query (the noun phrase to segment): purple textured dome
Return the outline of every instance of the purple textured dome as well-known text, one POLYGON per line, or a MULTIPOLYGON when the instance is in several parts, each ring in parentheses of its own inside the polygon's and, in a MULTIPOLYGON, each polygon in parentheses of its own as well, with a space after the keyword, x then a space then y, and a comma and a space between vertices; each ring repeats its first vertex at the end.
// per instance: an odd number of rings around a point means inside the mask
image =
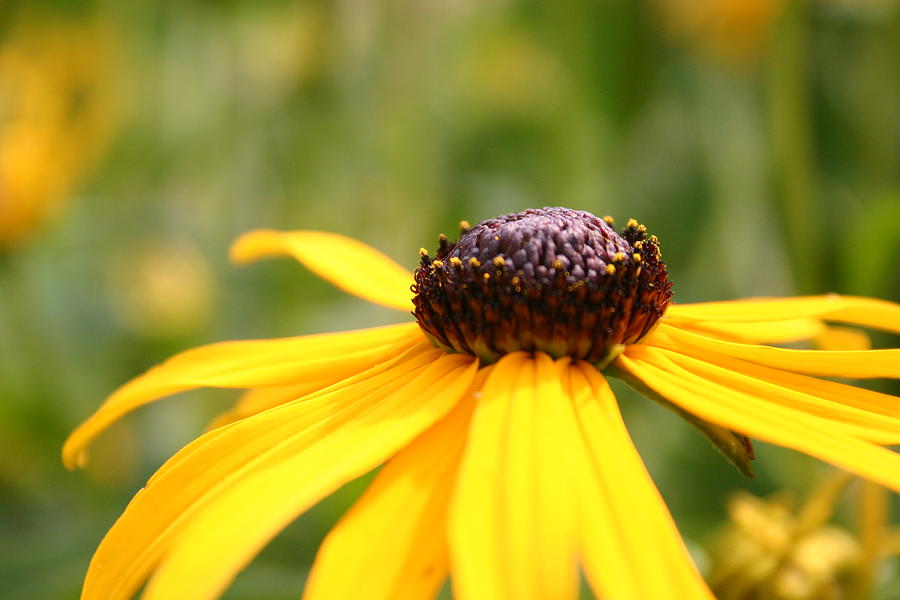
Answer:
POLYGON ((513 350, 543 351, 555 357, 569 356, 600 364, 610 358, 622 344, 632 343, 644 337, 662 316, 672 295, 666 264, 661 260, 657 238, 647 235, 646 228, 632 219, 619 234, 612 227, 610 218, 601 219, 588 212, 563 208, 531 209, 486 220, 470 228, 464 224, 460 240, 450 244, 442 234, 435 258, 431 259, 423 249, 413 288, 416 321, 435 343, 449 350, 475 355, 488 363, 513 350))

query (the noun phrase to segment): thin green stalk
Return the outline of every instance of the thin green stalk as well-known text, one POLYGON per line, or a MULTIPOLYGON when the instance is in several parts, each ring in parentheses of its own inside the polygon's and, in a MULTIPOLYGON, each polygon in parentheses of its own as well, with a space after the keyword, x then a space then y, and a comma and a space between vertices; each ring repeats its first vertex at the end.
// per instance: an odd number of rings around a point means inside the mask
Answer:
POLYGON ((809 83, 808 20, 806 2, 787 2, 781 21, 774 34, 769 61, 769 108, 773 166, 777 196, 781 210, 782 226, 791 258, 797 291, 801 293, 820 292, 823 282, 824 258, 820 233, 823 229, 822 206, 818 199, 814 181, 811 92, 809 83))
POLYGON ((674 404, 664 397, 627 372, 618 368, 613 364, 605 369, 605 374, 622 380, 639 393, 673 411, 695 428, 741 473, 750 478, 754 477, 751 464, 753 459, 750 449, 745 443, 745 438, 741 435, 702 419, 674 404))

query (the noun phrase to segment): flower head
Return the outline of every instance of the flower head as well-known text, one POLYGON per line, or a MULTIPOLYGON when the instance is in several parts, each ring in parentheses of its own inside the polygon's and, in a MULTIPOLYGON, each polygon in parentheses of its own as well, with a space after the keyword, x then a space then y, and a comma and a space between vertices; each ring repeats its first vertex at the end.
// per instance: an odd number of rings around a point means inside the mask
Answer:
POLYGON ((632 220, 620 235, 613 230, 611 217, 608 222, 586 212, 562 208, 548 208, 507 215, 484 221, 471 229, 464 226, 460 240, 450 245, 442 235, 435 260, 421 251, 421 263, 415 274, 414 314, 421 328, 442 348, 477 356, 488 363, 517 350, 545 352, 555 358, 569 357, 594 362, 608 362, 624 345, 642 339, 660 319, 672 295, 667 269, 660 256, 657 238, 647 236, 646 228, 632 220))
POLYGON ((100 545, 85 578, 84 598, 128 598, 147 581, 146 598, 215 598, 268 541, 297 516, 344 483, 384 464, 371 486, 323 543, 307 584, 304 598, 431 598, 449 575, 457 598, 576 598, 579 564, 598 598, 711 598, 625 428, 605 375, 614 374, 688 418, 746 473, 753 455, 749 437, 797 449, 895 489, 900 489, 900 457, 879 445, 900 442, 900 410, 896 398, 816 377, 896 377, 900 372, 899 350, 811 351, 765 345, 820 336, 827 320, 900 332, 900 306, 878 300, 832 296, 670 305, 671 291, 656 240, 634 221, 617 234, 609 221, 580 211, 550 208, 499 217, 468 227, 454 244, 442 238, 435 259, 423 252, 415 276, 361 243, 327 233, 254 231, 239 239, 232 252, 237 262, 288 253, 341 288, 376 303, 414 313, 417 322, 334 334, 215 344, 182 353, 118 389, 67 441, 63 458, 70 467, 84 460, 87 443, 101 430, 132 409, 166 395, 201 386, 247 388, 251 390, 207 432, 168 460, 134 499, 100 545), (354 269, 332 269, 336 261, 354 269))

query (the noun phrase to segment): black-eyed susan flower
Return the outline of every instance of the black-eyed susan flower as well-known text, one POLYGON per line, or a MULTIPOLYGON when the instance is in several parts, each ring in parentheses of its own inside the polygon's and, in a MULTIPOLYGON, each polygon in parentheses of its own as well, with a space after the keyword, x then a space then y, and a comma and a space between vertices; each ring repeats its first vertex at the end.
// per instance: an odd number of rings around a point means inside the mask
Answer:
POLYGON ((89 440, 123 414, 163 396, 202 386, 251 389, 235 408, 161 467, 104 538, 91 563, 84 586, 84 598, 128 598, 146 582, 145 598, 215 598, 270 539, 304 511, 346 482, 383 465, 370 487, 323 543, 306 586, 305 598, 430 598, 449 575, 457 598, 577 598, 580 566, 597 596, 605 599, 712 598, 626 431, 605 374, 613 372, 689 417, 744 469, 751 451, 746 436, 799 450, 893 488, 900 489, 900 456, 879 445, 900 442, 900 409, 896 398, 818 377, 878 378, 900 375, 900 350, 810 351, 762 345, 815 337, 827 320, 900 332, 900 305, 878 300, 832 296, 671 305, 671 284, 655 238, 633 220, 617 234, 610 219, 563 208, 544 208, 464 225, 456 243, 442 237, 435 257, 423 250, 414 275, 361 243, 330 233, 254 231, 237 241, 232 256, 239 262, 288 253, 337 286, 365 299, 414 314, 417 322, 334 334, 214 344, 184 352, 120 388, 66 442, 63 459, 70 468, 83 461, 89 440))

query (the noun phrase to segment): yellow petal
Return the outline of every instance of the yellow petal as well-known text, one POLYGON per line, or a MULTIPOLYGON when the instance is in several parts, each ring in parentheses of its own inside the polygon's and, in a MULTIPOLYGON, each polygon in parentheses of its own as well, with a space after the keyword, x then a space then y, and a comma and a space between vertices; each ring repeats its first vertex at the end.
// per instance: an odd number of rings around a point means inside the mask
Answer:
MULTIPOLYGON (((774 402, 827 419, 844 427, 847 432, 870 442, 881 444, 900 444, 900 418, 887 416, 789 388, 730 369, 721 364, 712 364, 693 357, 666 350, 659 349, 655 351, 675 364, 700 378, 716 383, 735 391, 769 399, 774 402)), ((631 351, 631 355, 642 355, 637 349, 631 351)), ((895 404, 900 404, 900 399, 894 398, 895 404)))
POLYGON ((485 370, 480 371, 466 401, 461 402, 447 417, 425 432, 387 464, 353 508, 329 534, 319 551, 308 580, 304 600, 327 599, 412 600, 433 598, 448 572, 448 556, 446 536, 447 509, 459 460, 464 446, 473 405, 472 393, 480 388, 485 370))
POLYGON ((571 406, 563 392, 557 367, 547 355, 538 352, 533 359, 521 353, 505 355, 494 367, 475 412, 451 507, 449 536, 453 569, 453 583, 456 596, 462 600, 481 599, 547 600, 578 598, 573 467, 574 454, 572 443, 577 432, 571 406))
MULTIPOLYGON (((738 342, 751 343, 784 343, 811 339, 824 334, 828 329, 821 320, 809 319, 793 319, 780 321, 765 321, 745 323, 739 322, 734 323, 710 321, 676 321, 678 327, 699 333, 738 342)), ((841 349, 858 349, 854 347, 841 349)))
POLYGON ((307 395, 324 388, 336 382, 332 381, 323 385, 323 381, 310 381, 300 385, 281 387, 272 387, 251 389, 242 395, 231 409, 222 413, 215 418, 209 426, 209 429, 217 428, 243 419, 307 395))
POLYGON ((872 348, 871 339, 864 331, 855 328, 836 326, 829 326, 820 334, 816 337, 815 342, 816 347, 821 350, 867 350, 872 348))
POLYGON ((237 239, 231 250, 231 260, 241 264, 267 257, 290 255, 321 277, 344 291, 374 303, 404 311, 411 311, 413 307, 410 287, 415 281, 411 273, 380 252, 354 239, 332 233, 313 231, 292 231, 286 232, 264 229, 250 231, 237 239))
POLYGON ((900 304, 877 299, 829 294, 829 295, 788 298, 754 298, 734 301, 673 305, 669 307, 666 316, 674 320, 739 322, 768 321, 809 318, 848 323, 896 333, 900 333, 900 304))
POLYGON ((643 343, 679 351, 687 347, 692 348, 689 353, 715 363, 715 356, 720 355, 735 357, 759 364, 807 374, 838 377, 859 378, 900 377, 900 349, 853 351, 829 351, 785 349, 767 346, 728 342, 693 333, 671 325, 661 324, 658 331, 668 337, 673 343, 665 343, 665 338, 651 335, 643 343))
POLYGON ((83 599, 88 600, 110 600, 130 598, 200 511, 237 481, 303 451, 334 431, 345 427, 361 418, 390 392, 400 389, 410 380, 421 374, 441 353, 433 349, 410 351, 403 356, 351 378, 331 388, 230 425, 213 430, 191 443, 166 462, 135 497, 102 542, 91 562, 84 584, 83 599))
POLYGON ((93 415, 71 434, 63 447, 63 461, 70 469, 85 461, 84 450, 93 438, 109 425, 136 408, 165 396, 199 387, 253 388, 315 382, 316 387, 322 388, 391 358, 424 339, 416 324, 411 323, 355 331, 278 339, 225 342, 196 348, 182 353, 129 382, 114 392, 93 415))
POLYGON ((707 382, 681 369, 669 367, 650 352, 642 353, 639 359, 623 354, 617 360, 618 365, 682 408, 716 424, 741 432, 751 437, 803 452, 900 492, 900 455, 850 435, 843 429, 815 416, 746 394, 729 393, 728 388, 707 382))
POLYGON ((569 385, 580 428, 581 447, 576 454, 583 457, 579 476, 581 505, 579 527, 584 567, 588 579, 597 597, 619 600, 655 600, 661 598, 695 599, 700 598, 711 600, 713 596, 697 571, 681 539, 679 532, 632 442, 623 423, 614 395, 602 375, 592 366, 582 362, 571 367, 569 385))
MULTIPOLYGON (((389 392, 342 427, 321 434, 313 444, 299 452, 294 452, 232 484, 198 513, 170 551, 148 583, 144 596, 149 600, 167 600, 173 598, 209 599, 218 597, 237 574, 271 538, 312 505, 348 481, 362 475, 384 462, 450 411, 468 389, 477 369, 477 362, 468 356, 442 354, 400 390, 389 392)), ((273 409, 250 419, 260 418, 283 409, 273 409)))
MULTIPOLYGON (((732 371, 767 381, 774 384, 848 406, 898 419, 900 419, 900 401, 897 397, 862 388, 769 367, 718 354, 715 358, 715 364, 732 371)), ((626 351, 632 353, 639 350, 636 346, 626 351)), ((681 350, 680 352, 690 355, 689 351, 681 350)))

